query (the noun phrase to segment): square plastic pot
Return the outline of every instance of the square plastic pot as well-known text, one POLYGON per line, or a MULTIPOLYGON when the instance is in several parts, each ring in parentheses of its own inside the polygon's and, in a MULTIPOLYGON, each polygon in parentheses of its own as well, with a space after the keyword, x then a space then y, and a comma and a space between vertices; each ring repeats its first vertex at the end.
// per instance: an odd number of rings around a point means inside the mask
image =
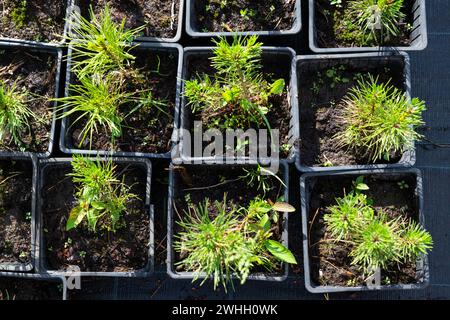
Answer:
MULTIPOLYGON (((87 276, 100 277, 148 277, 153 273, 154 269, 154 209, 150 199, 152 170, 151 160, 139 158, 112 158, 114 163, 127 164, 144 168, 147 173, 146 180, 146 190, 145 207, 148 212, 149 223, 148 260, 145 268, 139 270, 123 272, 92 272, 82 271, 78 273, 81 277, 87 276)), ((37 232, 36 249, 36 267, 38 272, 42 274, 54 276, 62 276, 67 275, 71 277, 72 273, 61 270, 51 270, 47 264, 46 259, 46 245, 44 236, 43 214, 42 209, 43 201, 41 193, 46 181, 46 169, 50 167, 65 167, 70 165, 72 158, 52 158, 40 160, 38 164, 38 176, 36 194, 36 228, 37 232)), ((109 159, 106 158, 92 158, 95 160, 105 161, 109 159)))
POLYGON ((66 0, 66 14, 65 23, 62 40, 54 42, 48 42, 36 41, 20 39, 16 38, 0 37, 0 41, 9 42, 19 43, 24 44, 38 45, 57 46, 62 46, 65 44, 66 40, 66 36, 69 30, 69 21, 72 13, 75 7, 75 2, 78 0, 66 0))
MULTIPOLYGON (((313 70, 318 67, 322 69, 339 65, 351 65, 357 68, 365 68, 367 65, 373 67, 377 65, 392 64, 393 66, 398 65, 402 71, 403 85, 403 89, 407 98, 411 100, 411 86, 410 59, 408 54, 403 52, 380 52, 376 53, 337 54, 333 55, 313 55, 297 56, 297 66, 298 70, 304 69, 313 70)), ((296 154, 295 162, 297 170, 304 172, 317 172, 326 171, 349 170, 372 169, 397 168, 408 167, 414 166, 416 159, 416 155, 415 148, 405 151, 398 163, 384 164, 373 164, 357 165, 335 166, 326 167, 312 166, 306 166, 301 163, 302 156, 300 147, 297 143, 295 146, 296 154)), ((302 96, 301 88, 298 88, 298 96, 302 96)), ((300 141, 302 136, 300 124, 299 129, 300 141)), ((301 76, 299 71, 297 76, 301 76)))
MULTIPOLYGON (((175 264, 176 255, 174 249, 174 233, 176 221, 175 212, 173 204, 177 195, 177 190, 179 187, 179 181, 176 179, 174 167, 171 165, 169 172, 168 208, 168 218, 167 225, 168 229, 167 236, 167 272, 170 277, 176 279, 194 279, 195 272, 182 272, 176 271, 175 264)), ((282 273, 279 275, 271 275, 264 273, 251 273, 247 279, 250 280, 271 281, 280 282, 286 280, 289 270, 289 265, 283 262, 282 267, 282 273)), ((289 166, 284 160, 280 165, 279 171, 283 182, 286 186, 284 193, 285 202, 289 202, 289 166)), ((283 213, 282 218, 282 228, 281 243, 288 249, 288 213, 283 213)), ((212 164, 204 164, 200 165, 188 165, 185 167, 193 167, 206 166, 212 170, 216 168, 230 168, 226 165, 212 164)), ((204 279, 207 275, 201 274, 198 279, 204 279)), ((252 165, 242 165, 242 167, 248 167, 252 165)))
POLYGON ((29 162, 32 168, 32 184, 30 185, 31 199, 31 219, 30 223, 31 233, 31 237, 30 241, 31 245, 31 261, 25 264, 23 263, 0 263, 0 276, 1 276, 10 272, 28 272, 33 270, 37 261, 36 256, 36 204, 35 206, 37 175, 37 160, 36 156, 24 155, 18 155, 10 156, 0 155, 0 161, 18 161, 29 162))
POLYGON ((410 169, 388 169, 366 170, 357 170, 345 172, 319 172, 303 174, 300 179, 301 212, 302 218, 303 248, 305 279, 305 285, 307 290, 312 293, 327 293, 380 290, 405 290, 422 289, 428 286, 430 276, 429 271, 428 254, 417 261, 416 266, 417 283, 409 284, 402 284, 384 285, 371 287, 363 286, 346 287, 342 286, 325 286, 314 284, 311 275, 311 262, 309 256, 309 208, 314 185, 319 178, 325 176, 354 176, 355 178, 361 175, 368 176, 372 175, 399 176, 407 174, 411 174, 416 176, 416 187, 415 192, 418 202, 418 221, 423 227, 425 223, 423 201, 422 176, 420 170, 412 168, 410 169))
MULTIPOLYGON (((67 154, 99 155, 103 156, 126 157, 142 157, 154 159, 171 159, 172 150, 164 153, 153 153, 133 152, 117 151, 95 150, 88 150, 80 149, 69 144, 67 136, 70 126, 69 119, 66 117, 61 120, 61 130, 59 144, 61 151, 67 154)), ((174 112, 174 128, 172 136, 172 149, 174 148, 174 143, 176 135, 176 128, 178 128, 179 118, 179 99, 181 84, 181 77, 183 58, 183 49, 179 44, 161 43, 135 43, 132 45, 137 45, 136 50, 160 52, 169 52, 176 53, 178 57, 176 92, 174 112)), ((74 81, 74 76, 71 71, 72 59, 72 48, 70 46, 68 52, 65 91, 65 98, 70 95, 69 85, 74 81)))
MULTIPOLYGON (((186 0, 178 0, 179 2, 179 8, 178 17, 177 30, 175 36, 171 38, 149 37, 144 37, 146 36, 136 38, 135 41, 140 42, 156 42, 173 43, 177 43, 181 39, 183 22, 184 12, 184 1, 186 0)), ((80 0, 72 0, 77 7, 78 5, 78 9, 79 11, 80 0)))
POLYGON ((410 46, 385 46, 363 47, 353 47, 331 48, 323 48, 318 46, 317 39, 317 30, 315 24, 315 0, 309 0, 309 46, 312 51, 318 53, 351 53, 358 52, 381 51, 417 51, 424 50, 427 46, 428 41, 427 34, 426 12, 425 7, 425 0, 415 0, 413 6, 413 22, 412 31, 410 36, 411 44, 410 46))
MULTIPOLYGON (((55 83, 55 89, 54 98, 59 97, 60 84, 61 78, 62 49, 52 46, 42 44, 34 43, 5 42, 0 41, 0 48, 21 50, 34 52, 45 53, 54 56, 57 69, 56 68, 55 83)), ((53 109, 52 111, 53 115, 49 138, 49 142, 47 151, 40 153, 27 152, 13 151, 0 151, 0 155, 9 156, 17 156, 26 155, 24 156, 35 154, 39 158, 48 158, 52 154, 54 146, 55 135, 56 125, 56 108, 57 104, 56 100, 53 104, 53 109)))
POLYGON ((59 300, 67 300, 67 287, 66 282, 64 277, 60 276, 53 276, 37 274, 28 274, 8 272, 9 273, 2 273, 0 274, 0 278, 15 278, 20 281, 25 279, 29 281, 53 282, 60 284, 62 287, 61 299, 59 300))
POLYGON ((203 37, 206 38, 210 37, 227 36, 232 36, 236 35, 247 36, 253 35, 264 36, 273 36, 294 35, 299 33, 301 29, 302 25, 301 18, 301 0, 296 0, 294 16, 294 23, 291 29, 287 30, 274 30, 270 31, 266 30, 262 31, 255 31, 233 32, 202 32, 197 24, 195 4, 196 0, 187 0, 186 9, 186 31, 188 35, 194 38, 199 38, 203 37))
MULTIPOLYGON (((183 135, 184 129, 189 130, 192 119, 192 112, 187 105, 187 100, 184 96, 185 85, 184 82, 189 79, 190 75, 188 73, 189 62, 192 57, 205 57, 207 60, 212 54, 213 47, 186 47, 184 53, 182 75, 181 92, 180 121, 176 154, 171 158, 180 159, 185 163, 236 163, 240 164, 249 163, 253 164, 258 163, 267 164, 272 163, 274 159, 270 157, 260 157, 256 158, 247 156, 239 157, 216 156, 206 157, 201 157, 188 155, 184 147, 184 139, 188 138, 183 135)), ((272 58, 276 57, 280 61, 288 61, 290 67, 288 83, 288 99, 290 106, 289 139, 291 147, 290 153, 286 159, 279 159, 293 164, 295 157, 295 146, 299 136, 298 120, 297 73, 295 54, 294 50, 288 47, 262 47, 263 53, 263 58, 272 58)))

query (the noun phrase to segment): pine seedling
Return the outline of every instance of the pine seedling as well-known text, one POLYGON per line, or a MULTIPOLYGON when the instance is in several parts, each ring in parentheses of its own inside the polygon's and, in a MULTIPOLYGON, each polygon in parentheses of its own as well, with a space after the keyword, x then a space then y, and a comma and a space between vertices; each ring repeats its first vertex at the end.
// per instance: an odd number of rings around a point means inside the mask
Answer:
POLYGON ((214 78, 207 75, 199 76, 195 79, 186 81, 184 94, 192 111, 201 113, 202 121, 210 128, 226 129, 231 128, 246 128, 252 125, 265 126, 270 130, 270 125, 266 116, 271 108, 270 97, 283 94, 285 86, 284 78, 271 82, 265 80, 261 71, 262 45, 255 36, 244 38, 235 36, 231 44, 223 37, 218 40, 214 40, 215 47, 210 61, 216 72, 214 78))
POLYGON ((130 51, 136 46, 131 45, 133 41, 142 31, 145 26, 134 29, 125 29, 125 18, 119 25, 113 21, 109 6, 107 4, 104 9, 96 16, 91 5, 89 11, 90 17, 90 21, 78 14, 71 21, 71 33, 68 37, 73 50, 73 55, 72 68, 80 79, 88 75, 101 74, 105 74, 112 71, 128 72, 135 58, 130 51))
POLYGON ((413 147, 415 140, 421 139, 421 135, 415 132, 416 128, 424 124, 421 113, 425 110, 425 102, 415 98, 410 100, 398 89, 388 83, 379 84, 378 79, 369 75, 367 79, 359 80, 357 87, 353 88, 343 100, 341 114, 337 119, 343 130, 334 137, 340 146, 344 146, 356 150, 361 151, 374 162, 381 159, 390 160, 392 154, 400 154, 413 147))
POLYGON ((208 278, 213 277, 214 290, 220 284, 227 290, 228 285, 232 284, 233 276, 240 280, 241 284, 245 283, 252 269, 257 265, 270 271, 274 269, 277 261, 283 261, 287 263, 296 263, 295 258, 290 251, 277 241, 270 239, 272 235, 271 226, 277 219, 272 212, 281 208, 293 209, 286 204, 271 205, 260 199, 256 199, 246 208, 239 208, 225 198, 222 202, 217 201, 212 205, 208 199, 198 205, 190 205, 184 220, 178 223, 182 230, 176 237, 174 247, 183 259, 175 265, 194 273, 194 281, 205 275, 202 285, 208 278))
POLYGON ((349 12, 349 19, 353 20, 357 26, 359 26, 362 33, 362 38, 365 44, 381 44, 400 34, 400 30, 398 26, 405 17, 405 14, 401 11, 403 6, 404 0, 354 0, 349 2, 348 8, 349 12))
POLYGON ((111 134, 111 138, 112 144, 118 138, 122 136, 122 124, 125 117, 120 110, 120 106, 131 100, 133 93, 128 93, 123 91, 120 84, 115 81, 110 77, 102 79, 95 79, 95 77, 85 77, 80 79, 80 84, 70 85, 70 95, 56 100, 62 103, 58 109, 62 112, 60 118, 69 117, 73 115, 77 117, 72 123, 72 125, 83 120, 83 128, 79 135, 80 140, 79 147, 83 145, 88 137, 91 147, 94 134, 99 132, 102 129, 111 134))
POLYGON ((27 149, 22 140, 21 135, 26 129, 30 130, 30 121, 38 120, 38 118, 33 111, 29 109, 27 105, 30 95, 28 91, 24 90, 19 90, 17 87, 17 83, 15 82, 10 86, 4 82, 0 82, 0 140, 3 145, 9 138, 19 147, 23 150, 27 149))
POLYGON ((369 188, 363 181, 361 176, 353 183, 354 189, 342 198, 336 199, 337 204, 327 208, 327 212, 324 217, 325 225, 333 240, 337 242, 343 241, 351 246, 350 256, 353 264, 359 266, 363 274, 368 275, 372 274, 378 269, 387 269, 394 264, 409 263, 414 261, 432 249, 433 243, 431 235, 416 222, 399 217, 391 218, 382 210, 375 211, 372 205, 373 201, 361 193, 369 188))
POLYGON ((386 269, 395 262, 400 262, 401 257, 398 248, 398 234, 400 227, 398 219, 396 220, 389 220, 385 213, 380 212, 365 224, 360 226, 360 229, 353 234, 355 243, 355 246, 349 255, 353 258, 352 263, 361 267, 366 274, 370 274, 377 269, 386 269))
POLYGON ((121 224, 121 217, 126 213, 128 201, 139 198, 130 192, 131 187, 127 186, 123 181, 118 180, 115 172, 116 167, 111 160, 105 161, 94 161, 86 157, 79 155, 74 155, 72 162, 72 172, 67 175, 72 178, 74 183, 77 184, 76 191, 77 204, 71 211, 68 218, 66 226, 66 230, 71 230, 78 227, 85 219, 89 230, 96 232, 99 225, 102 229, 115 232, 121 224))
POLYGON ((336 199, 337 204, 328 208, 329 213, 324 216, 325 223, 333 238, 337 240, 349 240, 355 232, 359 228, 374 217, 374 211, 369 204, 370 202, 366 195, 353 191, 341 198, 336 199))

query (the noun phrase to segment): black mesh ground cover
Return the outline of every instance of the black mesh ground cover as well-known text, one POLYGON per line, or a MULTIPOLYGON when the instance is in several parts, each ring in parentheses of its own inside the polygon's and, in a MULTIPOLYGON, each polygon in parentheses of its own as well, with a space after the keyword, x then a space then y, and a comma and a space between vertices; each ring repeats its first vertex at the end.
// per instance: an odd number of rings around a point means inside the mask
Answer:
MULTIPOLYGON (((280 283, 248 281, 245 286, 237 286, 236 291, 226 293, 222 291, 214 292, 209 284, 199 287, 185 280, 173 280, 166 275, 165 256, 166 205, 167 195, 167 163, 156 163, 154 171, 157 175, 151 189, 159 191, 156 195, 152 195, 156 206, 157 265, 155 275, 147 279, 83 279, 81 291, 68 295, 73 299, 201 299, 267 299, 271 300, 282 299, 406 299, 450 299, 450 240, 448 236, 450 228, 450 66, 450 1, 446 0, 427 0, 428 48, 424 51, 411 54, 412 94, 427 101, 428 111, 424 114, 427 125, 422 131, 427 139, 417 144, 417 167, 423 171, 426 226, 433 236, 435 245, 430 257, 431 284, 427 289, 416 291, 401 291, 354 293, 350 294, 312 295, 305 290, 301 264, 297 274, 291 270, 288 280, 280 283)), ((307 31, 304 27, 297 41, 289 36, 264 42, 268 45, 287 45, 296 49, 298 54, 311 54, 307 47, 307 31)), ((300 214, 292 216, 289 226, 290 242, 299 261, 302 261, 300 246, 301 229, 300 214)), ((299 203, 298 186, 298 174, 292 166, 291 171, 291 199, 295 199, 297 207, 299 203)), ((205 40, 191 41, 184 33, 181 42, 184 46, 205 45, 210 44, 205 40)), ((307 1, 303 1, 303 25, 306 26, 307 1)))

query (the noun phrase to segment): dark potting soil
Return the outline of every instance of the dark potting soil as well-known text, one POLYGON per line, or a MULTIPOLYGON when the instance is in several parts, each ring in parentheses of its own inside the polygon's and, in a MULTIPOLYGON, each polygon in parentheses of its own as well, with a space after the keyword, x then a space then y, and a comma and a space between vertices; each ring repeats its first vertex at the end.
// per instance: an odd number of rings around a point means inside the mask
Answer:
MULTIPOLYGON (((409 46, 411 43, 410 35, 414 17, 412 11, 414 0, 405 0, 403 5, 402 12, 406 15, 405 20, 398 24, 400 31, 399 35, 390 39, 385 39, 383 43, 379 44, 375 43, 371 45, 363 45, 358 42, 356 32, 346 29, 343 23, 346 15, 349 0, 343 0, 340 9, 331 4, 329 0, 315 0, 315 21, 316 35, 318 47, 327 48, 332 48, 370 46, 409 46)), ((361 31, 357 27, 356 31, 361 31)))
MULTIPOLYGON (((145 78, 140 84, 130 82, 127 91, 132 92, 150 90, 154 99, 167 103, 160 109, 155 107, 139 109, 124 119, 122 136, 112 146, 111 139, 111 134, 100 127, 98 134, 94 135, 91 149, 89 137, 80 148, 86 150, 111 150, 129 152, 158 153, 168 153, 171 149, 171 139, 174 123, 173 117, 175 108, 178 61, 178 53, 157 52, 149 50, 135 50, 136 59, 135 66, 145 78)), ((82 120, 74 123, 69 128, 68 142, 70 147, 77 148, 82 140, 80 134, 85 122, 82 120)), ((121 106, 120 111, 122 115, 127 115, 136 107, 136 103, 128 103, 121 106)), ((79 115, 74 115, 70 121, 77 119, 79 115)))
POLYGON ((146 25, 143 34, 147 37, 172 38, 176 36, 178 25, 180 5, 180 0, 80 0, 80 5, 83 17, 89 17, 89 6, 93 5, 94 13, 98 15, 104 8, 107 3, 109 5, 112 18, 116 23, 120 23, 125 19, 125 28, 131 29, 146 25))
POLYGON ((289 30, 294 26, 296 0, 277 0, 255 1, 247 0, 227 1, 225 6, 222 6, 223 1, 203 0, 193 0, 195 8, 196 16, 191 19, 195 19, 198 30, 204 32, 233 32, 256 31, 270 31, 289 30))
MULTIPOLYGON (((216 200, 223 204, 225 194, 228 205, 232 203, 239 207, 247 207, 254 198, 259 197, 273 202, 284 199, 284 186, 274 177, 266 177, 271 189, 265 194, 257 188, 257 184, 250 186, 247 179, 241 178, 247 174, 244 170, 242 166, 211 167, 207 166, 175 166, 176 173, 174 179, 174 208, 173 212, 174 226, 173 224, 175 238, 183 229, 177 224, 182 220, 186 219, 186 213, 189 209, 189 204, 185 197, 189 197, 191 203, 196 205, 204 203, 205 199, 209 199, 210 204, 208 213, 213 220, 218 213, 214 204, 216 200)), ((272 230, 274 240, 281 241, 282 226, 281 219, 279 225, 274 225, 272 230)), ((182 259, 179 253, 175 251, 175 263, 182 259)), ((278 264, 276 272, 281 270, 281 264, 278 264)), ((254 270, 257 272, 266 272, 266 270, 254 270)), ((282 180, 283 176, 279 174, 282 180)))
POLYGON ((2 160, 0 163, 0 264, 5 263, 15 263, 26 264, 31 262, 31 219, 32 183, 32 166, 31 162, 2 160))
MULTIPOLYGON (((12 87, 15 82, 17 91, 28 90, 29 94, 27 98, 27 107, 36 115, 39 120, 29 119, 30 128, 25 128, 20 132, 20 137, 27 151, 42 153, 48 151, 50 138, 50 134, 53 117, 53 102, 48 100, 55 97, 57 65, 55 57, 46 53, 33 52, 22 48, 20 49, 0 49, 0 81, 4 82, 6 86, 12 87)), ((8 134, 0 143, 0 151, 24 151, 12 139, 8 134)))
POLYGON ((132 186, 131 192, 140 198, 127 202, 127 214, 123 214, 123 226, 115 232, 109 232, 98 229, 97 233, 89 231, 85 222, 76 228, 66 232, 66 224, 69 213, 76 204, 74 185, 71 179, 66 176, 71 170, 70 165, 51 165, 44 170, 44 185, 41 191, 42 200, 43 232, 46 254, 46 261, 50 270, 63 270, 70 265, 78 265, 82 271, 101 272, 122 272, 139 270, 145 268, 149 258, 148 251, 150 233, 149 226, 149 214, 144 202, 146 195, 146 171, 140 167, 133 165, 128 166, 121 164, 117 166, 118 180, 124 178, 127 185, 132 186))
MULTIPOLYGON (((381 84, 387 82, 404 91, 403 62, 399 59, 379 59, 355 58, 353 59, 334 59, 325 63, 318 60, 308 61, 301 61, 297 66, 299 86, 300 140, 300 161, 303 166, 329 166, 360 165, 373 163, 365 152, 341 147, 333 137, 343 129, 336 119, 341 109, 341 103, 351 88, 357 86, 357 81, 362 77, 366 77, 370 74, 378 79, 381 84)), ((397 163, 400 159, 402 154, 391 154, 390 161, 380 160, 375 163, 397 163)))
MULTIPOLYGON (((349 256, 352 246, 342 242, 334 243, 324 224, 324 215, 328 212, 326 208, 336 203, 336 198, 342 197, 352 189, 352 182, 356 177, 323 176, 316 178, 309 178, 316 181, 310 195, 309 215, 308 219, 309 241, 309 252, 311 264, 311 277, 316 285, 343 286, 352 286, 365 285, 365 280, 361 272, 355 265, 351 265, 351 260, 349 256)), ((416 185, 415 175, 409 174, 387 175, 378 175, 374 174, 365 177, 365 182, 370 189, 364 192, 368 197, 374 201, 374 207, 377 212, 384 210, 391 218, 406 217, 414 220, 418 220, 418 199, 414 192, 416 185), (409 187, 401 189, 398 182, 404 182, 409 187)), ((416 283, 416 264, 406 264, 398 265, 394 264, 388 270, 382 270, 381 276, 382 284, 403 284, 416 283)), ((313 183, 311 180, 308 184, 313 183)))
MULTIPOLYGON (((269 83, 281 78, 285 80, 286 85, 283 94, 269 97, 269 102, 272 106, 266 116, 272 130, 279 129, 280 158, 285 158, 289 155, 290 149, 284 149, 282 145, 289 145, 290 139, 290 129, 291 109, 289 93, 291 58, 287 55, 281 54, 279 55, 263 55, 262 72, 265 78, 269 83)), ((215 71, 211 66, 209 58, 212 55, 206 54, 190 55, 187 61, 187 73, 184 79, 194 79, 199 75, 205 74, 214 75, 215 71)), ((193 138, 194 121, 202 121, 202 116, 201 111, 193 114, 189 107, 183 106, 185 109, 185 123, 184 128, 190 131, 193 138)), ((267 129, 264 125, 259 128, 255 127, 249 128, 238 128, 243 130, 252 129, 267 129)), ((270 147, 270 134, 267 130, 267 143, 270 147)), ((211 143, 207 141, 203 143, 203 149, 211 143)), ((208 128, 207 124, 203 123, 203 129, 205 132, 208 128)), ((245 155, 249 154, 248 145, 245 149, 245 155)), ((270 156, 269 150, 264 150, 268 156, 270 156)), ((225 137, 225 130, 221 130, 224 137, 225 137)), ((262 139, 258 133, 258 139, 262 139)))
POLYGON ((0 278, 0 301, 3 300, 62 300, 62 290, 63 290, 61 281, 49 281, 18 278, 0 278))
POLYGON ((0 4, 2 8, 0 12, 0 37, 10 38, 34 41, 49 42, 58 42, 62 40, 64 31, 67 1, 65 0, 30 0, 26 1, 18 0, 0 0, 0 4), (22 3, 26 3, 25 7, 22 3))

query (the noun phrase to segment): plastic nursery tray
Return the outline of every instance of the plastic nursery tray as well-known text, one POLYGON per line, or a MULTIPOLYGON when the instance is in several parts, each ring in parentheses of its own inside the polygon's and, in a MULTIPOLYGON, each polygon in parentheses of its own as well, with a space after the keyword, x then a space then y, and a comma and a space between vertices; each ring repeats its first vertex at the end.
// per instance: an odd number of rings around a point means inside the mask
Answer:
POLYGON ((75 7, 74 6, 74 2, 78 0, 67 0, 66 11, 66 16, 65 20, 66 20, 64 28, 62 40, 58 41, 51 42, 47 42, 28 40, 20 39, 16 38, 0 37, 0 41, 14 42, 17 43, 26 44, 37 45, 58 46, 62 46, 65 44, 66 40, 66 36, 69 30, 69 23, 70 17, 75 7))
MULTIPOLYGON (((67 154, 101 155, 121 157, 138 157, 170 159, 171 157, 172 151, 164 153, 151 153, 135 152, 117 151, 95 150, 89 150, 79 149, 74 146, 68 144, 67 134, 70 127, 69 119, 66 117, 61 120, 61 130, 59 142, 61 151, 67 154)), ((172 149, 174 148, 175 138, 177 135, 176 128, 178 128, 179 118, 181 77, 183 58, 183 49, 179 44, 161 43, 135 43, 132 45, 137 45, 136 50, 144 50, 162 52, 172 52, 178 54, 178 62, 175 104, 174 113, 174 128, 172 136, 172 149)), ((70 46, 68 50, 65 90, 65 97, 70 95, 69 84, 73 82, 71 69, 72 59, 72 49, 70 46)))
MULTIPOLYGON (((175 177, 174 166, 170 167, 169 179, 168 202, 168 218, 167 225, 168 229, 167 238, 167 272, 170 277, 176 279, 193 279, 195 274, 194 272, 179 272, 175 270, 175 254, 173 246, 174 228, 175 223, 173 202, 176 195, 176 190, 178 186, 178 182, 175 177)), ((279 282, 286 280, 289 270, 289 265, 283 262, 283 272, 279 275, 271 275, 263 273, 254 273, 249 275, 248 280, 272 281, 279 282)), ((286 186, 284 193, 284 198, 286 202, 289 202, 289 167, 286 161, 282 161, 280 164, 279 172, 281 172, 283 182, 286 186)), ((288 213, 283 213, 283 223, 282 221, 283 231, 281 237, 281 243, 286 247, 288 247, 288 213)), ((207 166, 212 169, 217 168, 229 168, 229 166, 220 164, 203 164, 199 165, 187 165, 187 167, 192 167, 207 166)), ((203 279, 207 276, 204 274, 200 274, 199 279, 203 279)), ((252 165, 237 165, 235 166, 248 167, 252 165)))
MULTIPOLYGON (((56 71, 55 90, 55 97, 59 97, 59 93, 61 77, 62 49, 52 46, 42 44, 34 43, 4 42, 0 41, 0 49, 2 48, 22 50, 28 50, 34 52, 49 53, 47 54, 52 55, 55 57, 57 69, 56 71)), ((39 158, 46 158, 50 156, 53 151, 54 145, 56 125, 56 108, 57 104, 56 100, 53 104, 53 116, 49 139, 49 143, 47 151, 42 153, 25 152, 17 151, 0 151, 0 155, 11 156, 29 155, 34 154, 39 158)))
POLYGON ((315 0, 309 0, 309 46, 312 51, 318 53, 329 53, 336 52, 334 53, 345 52, 350 53, 354 52, 383 51, 417 51, 424 50, 427 46, 428 41, 427 34, 426 12, 425 7, 425 0, 415 0, 413 6, 413 16, 414 14, 412 30, 410 36, 411 46, 385 46, 363 47, 353 47, 327 48, 319 47, 317 41, 317 30, 315 24, 315 0))
MULTIPOLYGON (((152 165, 150 160, 141 158, 127 158, 112 158, 114 163, 119 163, 130 164, 143 167, 147 171, 145 205, 149 214, 149 237, 148 260, 144 269, 126 272, 91 272, 83 271, 79 272, 79 276, 108 277, 148 277, 153 273, 154 269, 154 209, 150 199, 152 171, 152 165)), ((47 167, 54 166, 63 167, 69 165, 72 159, 70 158, 52 158, 40 160, 38 164, 38 179, 36 193, 36 213, 37 234, 36 247, 36 266, 38 273, 59 276, 63 276, 67 273, 62 270, 50 270, 46 262, 46 246, 43 234, 43 216, 41 208, 43 204, 41 192, 45 183, 45 171, 47 167)), ((96 160, 105 161, 109 158, 92 158, 96 160)))
MULTIPOLYGON (((149 37, 137 37, 135 40, 138 42, 156 42, 173 43, 177 43, 181 39, 183 22, 184 12, 184 1, 186 0, 178 0, 179 2, 179 8, 178 17, 177 30, 175 36, 171 38, 149 37)), ((79 7, 80 3, 80 1, 85 1, 92 2, 89 0, 71 0, 75 2, 73 3, 79 7)))
MULTIPOLYGON (((403 52, 379 52, 377 53, 365 53, 345 54, 323 55, 313 55, 297 56, 297 66, 298 70, 305 68, 314 68, 317 66, 324 68, 331 67, 340 64, 350 64, 355 67, 363 68, 368 65, 373 66, 382 63, 390 62, 402 65, 403 73, 405 95, 411 99, 411 86, 410 59, 408 54, 403 52)), ((348 170, 371 169, 378 169, 404 167, 410 167, 414 166, 416 159, 416 153, 415 148, 405 151, 398 163, 388 164, 374 164, 358 165, 336 166, 325 167, 313 166, 306 166, 301 163, 302 156, 300 147, 297 143, 295 146, 296 152, 295 164, 297 169, 302 172, 314 172, 327 171, 348 170)), ((298 88, 298 96, 302 95, 301 88, 298 88)), ((301 128, 299 128, 300 140, 302 137, 301 128)))
POLYGON ((9 272, 28 272, 32 270, 35 266, 37 260, 36 255, 37 254, 36 249, 36 210, 35 199, 36 195, 37 171, 37 160, 36 156, 26 155, 10 155, 8 156, 0 154, 0 161, 21 161, 30 162, 32 167, 32 185, 30 186, 31 192, 31 221, 30 225, 31 229, 31 259, 30 263, 25 264, 21 263, 0 263, 0 276, 9 272))
POLYGON ((268 36, 294 35, 300 32, 302 26, 301 19, 301 0, 296 0, 294 16, 294 23, 291 29, 287 30, 259 31, 230 32, 202 32, 197 25, 196 16, 196 0, 187 0, 186 9, 186 31, 188 35, 195 38, 204 37, 231 36, 238 35, 245 36, 249 35, 268 36))
POLYGON ((61 276, 53 276, 38 274, 30 274, 18 273, 10 272, 6 272, 4 273, 0 273, 0 281, 2 277, 3 278, 7 278, 26 279, 31 281, 54 282, 58 282, 61 284, 62 288, 61 299, 59 300, 67 300, 67 290, 68 290, 65 278, 61 276))
MULTIPOLYGON (((205 58, 210 57, 214 47, 188 47, 184 49, 184 60, 183 62, 181 90, 180 121, 178 137, 179 141, 178 146, 177 153, 174 158, 180 159, 185 163, 215 163, 219 162, 234 163, 259 163, 267 164, 274 160, 273 158, 265 157, 252 158, 247 156, 241 157, 222 157, 218 156, 204 157, 200 157, 187 155, 184 149, 183 132, 183 128, 189 129, 191 113, 186 104, 187 102, 184 96, 184 82, 188 76, 188 72, 189 58, 197 56, 205 56, 205 58)), ((279 61, 285 59, 291 61, 291 68, 288 83, 288 99, 290 106, 289 139, 291 148, 289 156, 285 159, 279 160, 285 160, 289 163, 293 163, 295 158, 295 146, 299 136, 298 110, 297 77, 297 72, 295 55, 295 51, 288 47, 262 47, 263 53, 263 57, 278 57, 279 61)))
POLYGON ((305 285, 307 290, 312 293, 328 293, 358 291, 385 290, 403 290, 422 289, 429 285, 429 280, 430 276, 429 271, 428 254, 418 260, 416 265, 417 279, 417 283, 411 284, 405 284, 383 285, 374 287, 360 286, 351 287, 335 286, 324 286, 314 284, 311 278, 311 271, 309 253, 309 204, 312 190, 314 185, 318 178, 325 176, 352 176, 356 177, 361 175, 368 176, 377 174, 380 175, 400 176, 406 174, 412 174, 416 176, 416 187, 415 192, 418 202, 418 221, 423 227, 425 223, 423 203, 422 176, 420 170, 412 168, 410 169, 402 168, 404 169, 388 169, 366 170, 357 170, 345 172, 319 172, 303 174, 300 179, 301 212, 302 218, 303 250, 305 277, 305 285))

